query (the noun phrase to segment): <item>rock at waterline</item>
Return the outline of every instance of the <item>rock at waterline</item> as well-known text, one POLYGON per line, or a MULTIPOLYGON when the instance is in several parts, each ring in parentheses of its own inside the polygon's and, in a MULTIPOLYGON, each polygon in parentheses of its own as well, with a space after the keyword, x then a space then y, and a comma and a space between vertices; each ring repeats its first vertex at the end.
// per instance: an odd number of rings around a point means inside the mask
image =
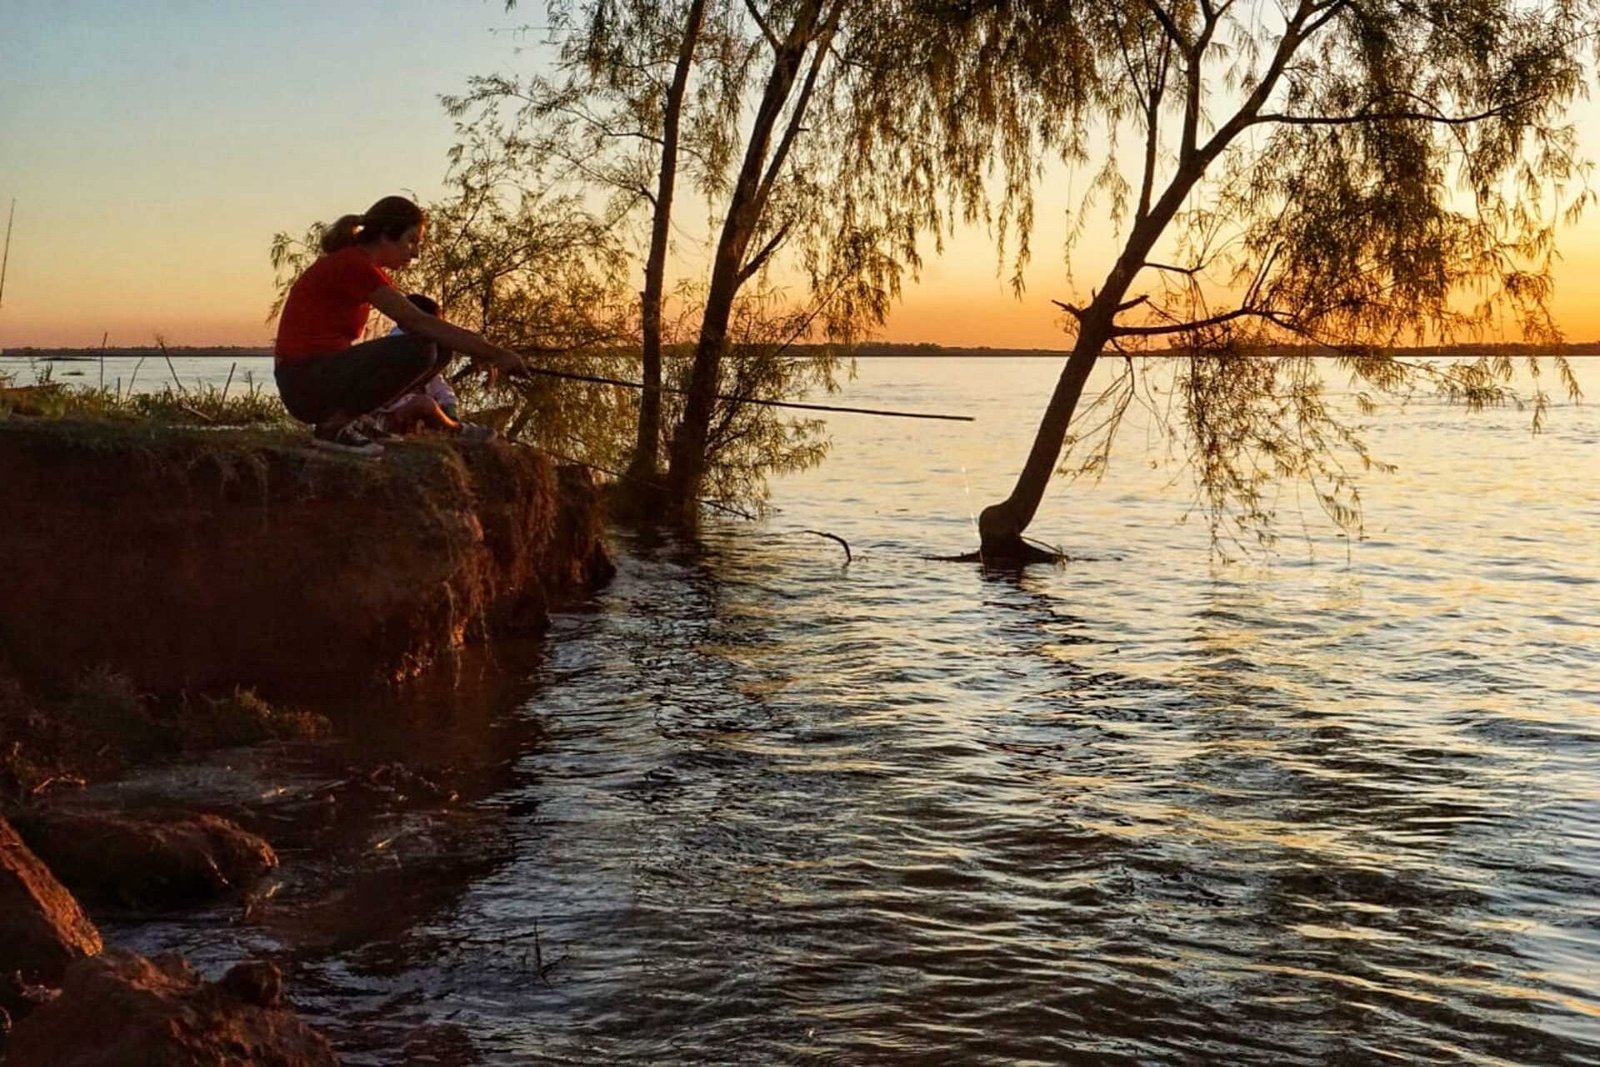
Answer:
POLYGON ((66 972, 61 995, 17 1024, 12 1034, 8 1067, 122 1067, 132 1064, 160 1064, 164 1067, 330 1067, 338 1062, 326 1040, 301 1021, 280 1001, 281 975, 269 963, 241 963, 216 983, 204 983, 180 957, 153 960, 114 950, 73 965, 66 972))
POLYGON ((0 657, 36 684, 67 683, 88 667, 106 665, 149 693, 229 691, 243 684, 266 696, 329 695, 415 675, 451 649, 493 634, 540 629, 550 608, 580 597, 610 577, 599 495, 585 470, 558 466, 543 452, 502 443, 467 447, 436 440, 393 444, 375 461, 312 450, 305 436, 286 432, 214 431, 126 423, 0 418, 0 495, 12 505, 0 530, 0 557, 14 561, 0 587, 0 657))
MULTIPOLYGON (((52 874, 4 818, 0 816, 0 975, 19 973, 24 983, 56 984, 71 962, 100 953, 102 946, 100 934, 65 887, 52 874)), ((16 1005, 4 1004, 5 1009, 15 1011, 16 1005)))
POLYGON ((251 884, 278 865, 275 853, 265 840, 218 816, 181 813, 162 816, 130 817, 107 812, 42 809, 16 815, 17 828, 34 851, 72 892, 87 903, 157 911, 204 903, 251 884))

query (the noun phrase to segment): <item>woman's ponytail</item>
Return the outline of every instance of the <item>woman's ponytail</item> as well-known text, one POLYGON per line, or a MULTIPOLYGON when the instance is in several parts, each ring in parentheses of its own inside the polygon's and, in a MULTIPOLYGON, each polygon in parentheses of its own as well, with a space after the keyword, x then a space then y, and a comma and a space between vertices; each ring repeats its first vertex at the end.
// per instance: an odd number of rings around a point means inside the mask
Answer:
POLYGON ((323 253, 333 253, 357 243, 359 233, 363 225, 363 216, 348 214, 342 216, 327 228, 322 237, 320 244, 323 253))
POLYGON ((321 240, 321 248, 324 253, 333 253, 356 244, 370 244, 384 238, 399 239, 411 228, 422 225, 426 219, 425 213, 412 201, 402 196, 388 196, 377 201, 362 215, 343 215, 326 229, 321 240))

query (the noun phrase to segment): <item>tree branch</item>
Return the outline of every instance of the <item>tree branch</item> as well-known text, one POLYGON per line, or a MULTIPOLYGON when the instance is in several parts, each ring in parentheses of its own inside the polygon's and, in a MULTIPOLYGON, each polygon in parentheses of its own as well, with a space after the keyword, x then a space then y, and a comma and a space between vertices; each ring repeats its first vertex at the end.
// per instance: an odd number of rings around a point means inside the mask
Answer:
MULTIPOLYGON (((1111 314, 1119 314, 1145 303, 1150 299, 1147 294, 1118 304, 1111 314)), ((1087 309, 1053 299, 1052 303, 1081 321, 1086 313, 1087 309)))
POLYGON ((1213 135, 1199 152, 1202 169, 1225 150, 1238 135, 1252 123, 1276 87, 1291 59, 1308 38, 1350 0, 1332 0, 1322 8, 1304 2, 1291 18, 1285 31, 1279 40, 1267 69, 1255 87, 1231 118, 1213 135))
POLYGON ((754 0, 745 0, 745 6, 748 12, 760 30, 770 46, 776 51, 782 47, 780 42, 761 13, 756 6, 754 0))
POLYGON ((1157 169, 1160 134, 1159 111, 1161 98, 1164 94, 1168 51, 1164 48, 1158 70, 1153 72, 1145 103, 1147 129, 1140 194, 1135 220, 1142 219, 1149 213, 1157 169))
POLYGON ((553 113, 564 114, 587 125, 602 138, 617 139, 635 139, 659 146, 663 144, 662 138, 641 129, 629 130, 617 130, 607 125, 605 121, 580 108, 558 105, 553 105, 548 109, 553 113))
POLYGON ((1308 18, 1308 20, 1302 28, 1302 36, 1308 37, 1314 34, 1337 14, 1340 10, 1348 5, 1349 0, 1331 0, 1319 11, 1312 9, 1307 11, 1308 16, 1315 10, 1315 17, 1308 18))
POLYGON ((1195 156, 1200 120, 1204 110, 1203 60, 1217 26, 1216 13, 1208 11, 1205 15, 1203 28, 1198 38, 1185 52, 1185 73, 1186 91, 1179 154, 1179 167, 1195 156))
POLYGON ((760 185, 758 201, 764 203, 775 184, 795 140, 802 128, 803 121, 820 72, 831 50, 833 38, 842 12, 843 3, 834 6, 827 20, 813 39, 816 43, 816 50, 791 114, 789 122, 774 152, 760 185))
POLYGON ((1419 111, 1376 111, 1337 116, 1309 116, 1278 113, 1262 113, 1251 120, 1251 124, 1265 124, 1270 123, 1303 126, 1340 126, 1382 122, 1419 121, 1445 125, 1467 125, 1499 116, 1519 106, 1522 102, 1516 101, 1470 115, 1449 115, 1419 111))
POLYGON ((1124 39, 1120 49, 1124 68, 1131 84, 1141 96, 1141 108, 1146 123, 1144 159, 1139 199, 1134 220, 1143 219, 1149 211, 1157 164, 1160 131, 1159 120, 1159 106, 1165 90, 1166 74, 1172 46, 1170 42, 1163 43, 1156 57, 1151 56, 1147 38, 1143 33, 1139 34, 1140 62, 1136 65, 1124 39), (1141 80, 1141 69, 1146 77, 1141 80))
POLYGON ((786 238, 791 227, 791 223, 786 221, 783 225, 747 263, 739 272, 739 284, 742 285, 757 273, 768 259, 776 252, 786 238))
POLYGON ((1240 308, 1211 316, 1207 318, 1163 325, 1139 326, 1112 326, 1112 337, 1149 337, 1169 335, 1203 329, 1246 317, 1260 318, 1280 326, 1285 326, 1287 319, 1279 312, 1258 308, 1240 308))
POLYGON ((1186 38, 1168 11, 1156 0, 1145 0, 1147 7, 1161 25, 1170 40, 1182 50, 1186 56, 1190 56, 1192 45, 1186 38))

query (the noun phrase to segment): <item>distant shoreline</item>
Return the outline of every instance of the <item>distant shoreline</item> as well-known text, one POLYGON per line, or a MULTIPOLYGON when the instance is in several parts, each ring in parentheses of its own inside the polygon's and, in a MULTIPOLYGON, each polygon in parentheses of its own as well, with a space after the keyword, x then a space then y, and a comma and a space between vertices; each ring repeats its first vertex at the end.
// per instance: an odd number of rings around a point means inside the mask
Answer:
POLYGON ((17 347, 0 349, 0 359, 30 359, 42 361, 77 361, 104 358, 159 358, 164 353, 169 356, 188 358, 204 357, 213 358, 246 358, 269 357, 273 354, 271 348, 259 347, 233 347, 207 346, 185 347, 169 346, 164 349, 152 346, 142 347, 69 348, 17 347))
MULTIPOLYGON (((221 346, 159 346, 88 348, 19 347, 0 349, 0 360, 83 361, 104 358, 160 358, 163 354, 170 357, 231 359, 271 357, 271 347, 221 346)), ((945 346, 928 343, 871 343, 856 346, 849 354, 855 358, 964 358, 968 359, 1067 358, 1071 350, 1059 349, 945 346)), ((1600 340, 1549 346, 1522 344, 1491 344, 1402 347, 1393 351, 1417 356, 1462 357, 1485 355, 1590 357, 1600 355, 1600 340)), ((1289 348, 1265 349, 1262 354, 1290 354, 1289 348)), ((797 355, 822 346, 795 345, 797 355)))

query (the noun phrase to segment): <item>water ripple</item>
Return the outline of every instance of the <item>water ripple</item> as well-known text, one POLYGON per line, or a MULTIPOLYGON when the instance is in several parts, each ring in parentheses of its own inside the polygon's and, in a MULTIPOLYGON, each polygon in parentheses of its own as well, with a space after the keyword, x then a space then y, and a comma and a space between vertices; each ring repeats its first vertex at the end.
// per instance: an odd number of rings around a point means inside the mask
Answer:
POLYGON ((537 685, 515 714, 530 729, 506 783, 478 802, 498 820, 498 857, 402 937, 408 988, 369 954, 337 951, 311 959, 311 1005, 450 1022, 472 1051, 416 1062, 987 1064, 1600 1064, 1600 689, 1595 685, 1597 609, 1584 595, 1600 578, 1591 527, 1600 510, 1600 420, 1588 408, 1562 408, 1563 427, 1534 440, 1505 412, 1484 423, 1428 404, 1378 425, 1373 448, 1402 472, 1364 486, 1371 539, 1351 543, 1314 525, 1275 561, 1217 565, 1200 523, 1176 524, 1189 490, 1132 453, 1104 483, 1056 489, 1035 526, 1080 559, 1010 577, 921 558, 968 547, 973 500, 1006 484, 1054 368, 1029 362, 1008 379, 898 363, 866 367, 859 399, 966 403, 983 421, 971 434, 877 423, 844 427, 828 467, 778 487, 781 510, 768 526, 712 526, 703 552, 634 545, 594 610, 558 620, 537 685), (848 568, 829 547, 799 529, 836 531, 860 550, 848 568))

